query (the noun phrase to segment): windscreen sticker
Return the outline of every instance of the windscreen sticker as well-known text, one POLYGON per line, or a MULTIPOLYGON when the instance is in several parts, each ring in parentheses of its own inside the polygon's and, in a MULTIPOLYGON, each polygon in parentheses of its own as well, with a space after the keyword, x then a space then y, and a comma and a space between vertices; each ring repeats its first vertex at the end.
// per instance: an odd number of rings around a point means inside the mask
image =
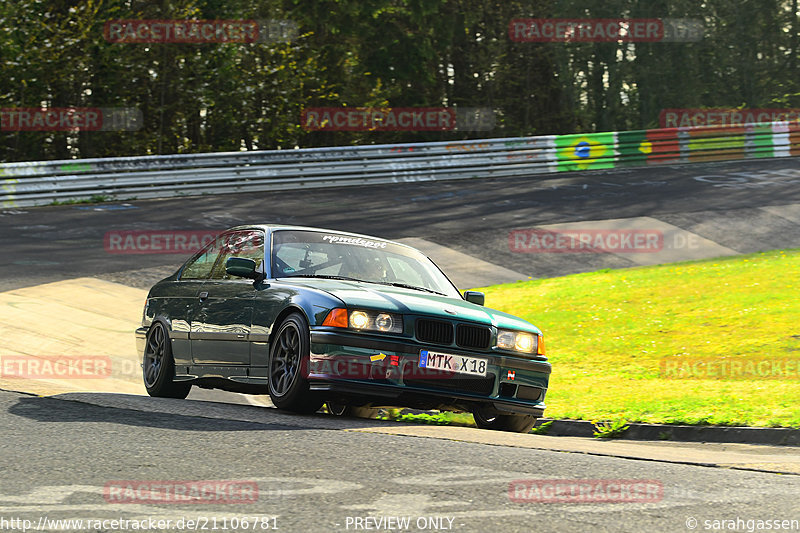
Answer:
POLYGON ((368 248, 385 248, 388 243, 368 240, 361 238, 333 235, 324 235, 323 240, 331 243, 342 244, 346 244, 368 248))

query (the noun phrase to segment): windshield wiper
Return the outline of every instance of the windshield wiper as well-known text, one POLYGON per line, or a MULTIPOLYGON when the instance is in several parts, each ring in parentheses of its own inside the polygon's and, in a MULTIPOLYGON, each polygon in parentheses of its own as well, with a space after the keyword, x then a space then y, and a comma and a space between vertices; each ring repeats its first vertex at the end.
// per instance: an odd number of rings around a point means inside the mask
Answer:
POLYGON ((408 284, 396 282, 372 282, 379 284, 405 288, 423 291, 439 295, 446 296, 446 294, 427 288, 416 286, 408 284))

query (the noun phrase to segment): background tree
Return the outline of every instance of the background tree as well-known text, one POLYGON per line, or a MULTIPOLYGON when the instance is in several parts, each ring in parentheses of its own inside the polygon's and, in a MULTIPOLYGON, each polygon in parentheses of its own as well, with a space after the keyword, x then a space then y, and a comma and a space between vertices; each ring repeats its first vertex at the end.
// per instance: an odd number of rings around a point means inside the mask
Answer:
POLYGON ((256 2, 241 0, 84 0, 8 0, 0 4, 0 108, 39 107, 134 107, 141 111, 144 123, 139 131, 69 132, 23 132, 0 128, 0 161, 11 161, 286 148, 374 143, 391 143, 656 128, 662 108, 726 107, 800 107, 800 0, 612 0, 589 2, 582 0, 276 0, 256 2), (336 107, 484 107, 494 109, 497 119, 492 131, 398 132, 318 132, 305 130, 300 122, 303 108, 336 107), (703 21, 704 36, 699 42, 524 43, 510 40, 508 22, 515 18, 685 18, 703 21), (116 19, 185 19, 290 20, 297 24, 299 34, 289 41, 187 44, 164 43, 138 44, 109 43, 102 35, 105 22, 116 19))

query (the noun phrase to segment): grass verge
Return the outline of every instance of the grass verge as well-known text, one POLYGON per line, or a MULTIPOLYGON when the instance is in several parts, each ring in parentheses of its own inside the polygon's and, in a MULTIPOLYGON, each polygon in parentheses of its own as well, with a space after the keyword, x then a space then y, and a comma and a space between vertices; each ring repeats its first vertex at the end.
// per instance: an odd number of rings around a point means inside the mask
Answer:
POLYGON ((629 422, 800 427, 800 248, 699 261, 589 273, 485 287, 487 306, 525 318, 542 329, 553 368, 547 399, 547 417, 590 420, 622 420, 629 422), (679 378, 665 376, 666 361, 681 365, 698 361, 745 365, 767 360, 777 363, 756 376, 679 378))

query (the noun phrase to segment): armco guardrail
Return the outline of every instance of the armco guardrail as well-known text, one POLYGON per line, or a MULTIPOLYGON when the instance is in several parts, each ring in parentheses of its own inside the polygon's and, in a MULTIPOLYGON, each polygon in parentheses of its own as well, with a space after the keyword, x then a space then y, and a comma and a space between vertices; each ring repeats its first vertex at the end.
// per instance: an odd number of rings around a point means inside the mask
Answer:
POLYGON ((4 207, 32 206, 101 196, 112 199, 148 198, 221 193, 422 181, 518 176, 565 171, 586 170, 648 165, 794 156, 800 155, 800 124, 778 122, 727 127, 701 127, 444 142, 182 155, 112 158, 0 164, 1 193, 0 204, 4 207))

